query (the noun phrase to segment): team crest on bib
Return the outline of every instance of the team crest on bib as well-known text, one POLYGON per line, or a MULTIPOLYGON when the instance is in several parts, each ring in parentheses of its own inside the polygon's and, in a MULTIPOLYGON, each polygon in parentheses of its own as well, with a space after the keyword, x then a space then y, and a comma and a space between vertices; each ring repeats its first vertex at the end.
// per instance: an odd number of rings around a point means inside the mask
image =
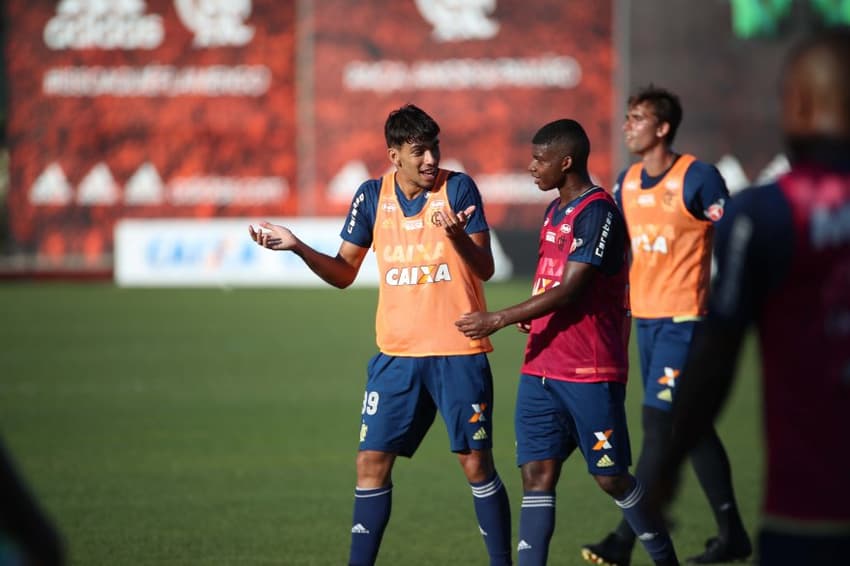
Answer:
POLYGON ((438 213, 445 207, 446 203, 444 200, 435 200, 429 204, 430 216, 430 223, 434 226, 440 227, 442 224, 441 215, 438 213))
POLYGON ((678 185, 672 185, 668 184, 665 189, 662 199, 662 208, 666 211, 671 212, 675 210, 675 200, 677 196, 678 192, 678 185))

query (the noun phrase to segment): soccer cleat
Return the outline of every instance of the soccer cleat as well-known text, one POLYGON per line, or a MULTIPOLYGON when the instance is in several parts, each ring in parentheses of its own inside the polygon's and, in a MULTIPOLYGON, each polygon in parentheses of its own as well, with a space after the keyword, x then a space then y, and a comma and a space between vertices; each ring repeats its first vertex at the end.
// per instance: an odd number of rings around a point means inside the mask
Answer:
POLYGON ((745 535, 745 538, 735 541, 727 541, 714 536, 706 541, 705 550, 702 554, 688 558, 686 564, 712 564, 742 561, 748 558, 752 552, 752 547, 749 540, 745 535))
POLYGON ((612 532, 607 535, 601 542, 594 544, 588 544, 583 546, 581 550, 582 557, 586 562, 600 566, 629 566, 633 545, 619 537, 617 534, 612 532))

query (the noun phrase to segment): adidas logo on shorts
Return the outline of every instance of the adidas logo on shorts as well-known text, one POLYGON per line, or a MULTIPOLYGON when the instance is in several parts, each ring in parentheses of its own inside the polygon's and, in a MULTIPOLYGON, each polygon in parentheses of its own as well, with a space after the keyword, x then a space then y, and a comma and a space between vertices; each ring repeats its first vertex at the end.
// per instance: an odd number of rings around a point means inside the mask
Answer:
POLYGON ((607 455, 604 455, 597 461, 596 466, 601 468, 605 468, 614 466, 615 462, 607 455))

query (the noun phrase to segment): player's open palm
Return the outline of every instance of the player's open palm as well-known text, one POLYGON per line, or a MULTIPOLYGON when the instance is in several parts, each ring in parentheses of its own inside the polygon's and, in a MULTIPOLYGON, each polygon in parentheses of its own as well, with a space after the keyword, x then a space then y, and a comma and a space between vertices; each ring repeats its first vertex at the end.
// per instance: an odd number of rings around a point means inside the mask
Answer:
POLYGON ((290 230, 283 226, 272 224, 268 222, 261 222, 259 230, 249 225, 249 233, 252 239, 259 245, 268 249, 283 251, 293 249, 296 245, 298 240, 290 230))
POLYGON ((466 225, 476 206, 472 205, 456 214, 451 209, 441 210, 438 212, 440 219, 448 237, 452 238, 456 237, 465 231, 466 225))

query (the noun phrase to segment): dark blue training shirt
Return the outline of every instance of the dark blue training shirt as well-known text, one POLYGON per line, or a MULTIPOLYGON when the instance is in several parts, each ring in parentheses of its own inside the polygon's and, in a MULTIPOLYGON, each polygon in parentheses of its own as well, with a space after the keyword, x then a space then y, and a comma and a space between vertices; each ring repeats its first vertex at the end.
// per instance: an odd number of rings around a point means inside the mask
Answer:
POLYGON ((725 321, 743 326, 758 317, 761 304, 769 292, 779 286, 791 266, 793 247, 793 228, 791 207, 777 183, 746 189, 730 200, 723 218, 716 224, 714 251, 718 267, 710 300, 710 315, 712 319, 725 321))

